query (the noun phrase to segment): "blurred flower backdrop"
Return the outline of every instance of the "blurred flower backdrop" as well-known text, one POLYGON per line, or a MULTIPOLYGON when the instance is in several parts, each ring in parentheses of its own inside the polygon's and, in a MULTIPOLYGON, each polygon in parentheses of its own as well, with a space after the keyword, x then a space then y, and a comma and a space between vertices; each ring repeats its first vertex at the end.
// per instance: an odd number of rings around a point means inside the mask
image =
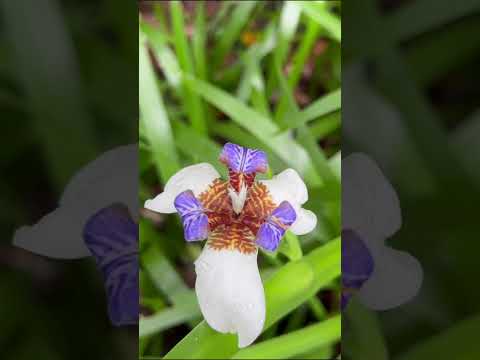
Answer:
MULTIPOLYGON (((13 233, 21 226, 33 224, 56 208, 68 182, 79 170, 107 150, 137 141, 137 33, 126 29, 136 29, 138 20, 136 4, 130 2, 102 1, 39 0, 11 1, 0 1, 0 108, 2 123, 0 135, 3 150, 0 159, 0 196, 1 200, 0 221, 0 359, 130 359, 137 354, 137 326, 117 328, 111 325, 107 311, 107 299, 101 274, 97 269, 93 258, 78 260, 52 260, 12 246, 13 233)), ((65 243, 72 241, 65 233, 65 243)), ((70 227, 67 221, 61 229, 70 227)))
POLYGON ((182 167, 202 162, 212 163, 224 178, 228 174, 217 158, 224 144, 230 142, 267 152, 270 170, 259 178, 267 179, 287 168, 296 169, 307 184, 310 200, 303 206, 317 214, 318 224, 314 231, 304 237, 288 233, 275 253, 260 252, 258 261, 266 295, 266 323, 262 334, 253 345, 241 350, 237 348, 236 336, 217 333, 202 320, 193 288, 195 281, 193 262, 200 254, 203 244, 185 243, 179 216, 160 214, 144 209, 140 221, 140 355, 173 358, 333 358, 338 354, 341 334, 340 298, 340 199, 341 19, 341 3, 332 1, 185 1, 139 2, 139 60, 140 204, 160 193, 167 180, 182 167))
POLYGON ((479 71, 480 43, 470 39, 480 36, 480 3, 476 1, 462 1, 455 4, 447 0, 366 0, 343 2, 343 50, 342 154, 347 158, 354 152, 362 152, 376 163, 397 194, 402 220, 397 232, 388 234, 385 244, 397 250, 409 253, 418 260, 423 270, 423 280, 418 295, 396 308, 380 312, 371 311, 354 298, 342 318, 342 359, 394 359, 399 360, 442 359, 479 359, 480 345, 478 341, 480 293, 474 284, 478 282, 478 205, 480 201, 480 111, 479 71))

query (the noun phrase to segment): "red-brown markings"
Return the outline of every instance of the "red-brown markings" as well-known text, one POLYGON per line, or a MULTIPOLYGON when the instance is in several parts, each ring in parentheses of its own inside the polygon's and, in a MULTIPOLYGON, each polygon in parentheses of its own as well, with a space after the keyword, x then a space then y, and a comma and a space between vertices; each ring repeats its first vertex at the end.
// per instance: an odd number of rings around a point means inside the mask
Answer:
POLYGON ((230 197, 228 193, 229 182, 217 179, 212 184, 207 191, 200 194, 199 198, 209 218, 210 235, 207 245, 216 250, 235 249, 246 254, 254 253, 257 248, 255 241, 255 237, 260 227, 276 206, 271 197, 266 186, 255 181, 249 189, 246 202, 241 214, 236 215, 233 210, 230 197))

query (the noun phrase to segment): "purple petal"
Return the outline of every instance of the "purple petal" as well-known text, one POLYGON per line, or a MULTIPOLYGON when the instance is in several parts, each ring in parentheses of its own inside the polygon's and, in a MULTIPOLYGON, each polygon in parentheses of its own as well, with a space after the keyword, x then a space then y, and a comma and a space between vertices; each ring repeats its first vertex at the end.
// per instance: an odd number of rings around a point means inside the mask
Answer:
POLYGON ((228 166, 232 170, 237 173, 242 173, 249 174, 258 172, 263 173, 267 171, 268 163, 266 153, 260 150, 247 148, 231 143, 226 143, 220 156, 220 161, 228 166))
POLYGON ((256 243, 266 250, 274 251, 278 248, 281 239, 287 230, 296 220, 296 212, 288 201, 284 201, 276 208, 274 210, 259 230, 256 237, 256 243))
POLYGON ((95 258, 98 267, 102 272, 107 293, 109 318, 114 325, 118 326, 138 323, 139 305, 138 288, 139 284, 138 277, 138 225, 131 219, 127 208, 119 204, 115 204, 99 211, 88 220, 84 230, 85 243, 95 258))
POLYGON ((208 224, 208 218, 204 211, 201 203, 194 195, 192 191, 188 190, 181 193, 175 198, 174 205, 181 217, 184 228, 184 234, 186 241, 194 241, 205 240, 208 236, 209 227, 208 224))
MULTIPOLYGON (((125 272, 122 277, 119 277, 117 282, 110 282, 109 287, 108 308, 110 320, 114 326, 133 325, 138 324, 139 312, 139 295, 138 282, 129 282, 125 279, 129 277, 128 272, 125 272)), ((138 272, 138 261, 136 267, 138 272)))
POLYGON ((344 287, 358 289, 362 286, 364 282, 368 280, 374 269, 374 261, 367 247, 362 239, 352 230, 342 230, 342 283, 344 287))
POLYGON ((349 293, 342 291, 341 296, 341 311, 345 311, 344 310, 348 304, 350 300, 353 295, 352 293, 349 293))

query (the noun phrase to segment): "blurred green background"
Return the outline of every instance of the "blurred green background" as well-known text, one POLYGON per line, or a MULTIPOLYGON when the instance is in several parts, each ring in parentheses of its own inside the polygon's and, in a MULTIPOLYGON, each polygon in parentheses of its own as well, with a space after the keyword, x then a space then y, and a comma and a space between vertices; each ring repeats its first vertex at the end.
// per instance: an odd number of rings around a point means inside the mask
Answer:
POLYGON ((2 127, 0 133, 2 152, 0 156, 0 301, 0 359, 129 359, 137 355, 137 327, 117 329, 112 327, 108 319, 103 281, 92 259, 69 261, 56 261, 37 256, 11 246, 13 233, 20 226, 34 223, 57 206, 58 199, 71 176, 103 152, 117 146, 136 142, 138 110, 137 103, 137 7, 135 3, 111 1, 33 0, 14 1, 2 0, 0 4, 0 107, 2 127))
POLYGON ((342 317, 346 325, 342 329, 342 354, 345 359, 458 359, 471 360, 480 358, 480 348, 478 340, 480 292, 476 286, 478 279, 478 206, 480 198, 480 111, 479 69, 480 53, 480 5, 478 1, 386 0, 369 0, 345 3, 343 9, 343 47, 342 152, 344 156, 356 151, 364 152, 375 160, 398 192, 403 220, 402 228, 387 242, 395 248, 407 251, 419 260, 424 269, 424 282, 419 294, 413 301, 396 309, 380 313, 373 313, 356 304, 342 317))
POLYGON ((139 13, 140 197, 141 203, 159 193, 168 178, 184 166, 200 162, 209 162, 225 175, 225 169, 217 160, 223 144, 228 141, 267 151, 271 170, 269 176, 290 167, 299 171, 308 186, 310 199, 305 206, 318 214, 318 227, 310 234, 299 238, 289 233, 275 254, 260 253, 259 262, 267 298, 267 326, 254 346, 238 351, 235 336, 216 333, 203 322, 195 299, 193 262, 200 253, 202 244, 186 244, 179 218, 143 211, 140 223, 141 298, 140 355, 145 357, 190 358, 334 358, 340 351, 341 322, 339 310, 340 246, 340 210, 341 6, 340 2, 226 1, 147 1, 139 3, 139 13))

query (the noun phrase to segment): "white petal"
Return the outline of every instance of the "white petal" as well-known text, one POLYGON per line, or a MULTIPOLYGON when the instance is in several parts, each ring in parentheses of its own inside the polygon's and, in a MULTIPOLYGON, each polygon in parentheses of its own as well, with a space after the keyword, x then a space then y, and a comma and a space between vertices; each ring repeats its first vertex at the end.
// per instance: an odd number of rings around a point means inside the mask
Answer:
POLYGON ((401 225, 401 212, 398 198, 395 191, 383 174, 379 167, 368 156, 358 153, 354 153, 343 160, 342 169, 342 227, 345 229, 353 229, 365 239, 368 240, 376 239, 378 241, 382 241, 397 231, 401 225))
POLYGON ((290 228, 290 231, 297 235, 303 235, 308 233, 312 231, 315 227, 317 223, 317 217, 312 211, 301 208, 297 211, 297 218, 290 228))
POLYGON ((195 287, 200 308, 207 323, 214 329, 222 333, 238 333, 238 343, 240 348, 250 345, 262 332, 265 318, 265 304, 264 291, 257 264, 257 254, 246 255, 234 250, 213 250, 207 244, 194 264, 197 275, 195 287))
POLYGON ((138 179, 133 170, 137 168, 138 158, 138 144, 120 146, 111 150, 107 151, 78 171, 69 181, 63 192, 59 202, 60 206, 66 205, 71 206, 76 203, 84 201, 85 197, 94 198, 105 198, 104 208, 116 202, 127 205, 131 214, 134 219, 138 219, 138 194, 130 190, 138 187, 138 179))
POLYGON ((293 169, 287 169, 268 180, 261 180, 260 182, 266 185, 274 201, 277 205, 284 201, 288 201, 294 208, 298 208, 308 200, 308 192, 305 184, 297 172, 293 169))
POLYGON ((268 180, 261 180, 260 182, 266 185, 273 200, 278 205, 284 201, 288 201, 293 207, 297 215, 297 219, 292 225, 290 229, 295 235, 303 235, 310 232, 315 228, 317 221, 316 215, 312 212, 301 207, 301 205, 308 201, 308 192, 305 184, 297 172, 293 169, 287 169, 268 180))
POLYGON ((418 292, 422 284, 423 274, 422 268, 419 262, 413 257, 407 253, 383 246, 374 250, 374 258, 375 266, 373 274, 370 278, 362 287, 358 295, 363 304, 371 309, 376 310, 385 310, 394 308, 407 302, 413 298, 418 292))
POLYGON ((13 240, 14 245, 40 255, 62 259, 72 259, 85 257, 91 255, 83 240, 83 227, 86 221, 92 214, 87 208, 82 213, 78 213, 75 209, 66 210, 66 206, 55 210, 45 216, 36 224, 32 226, 24 226, 20 228, 15 232, 13 240))
POLYGON ((45 216, 33 226, 24 226, 17 230, 14 235, 13 243, 17 246, 41 255, 57 258, 79 258, 91 255, 83 241, 83 228, 88 218, 101 209, 116 203, 121 203, 127 205, 133 218, 137 218, 138 210, 138 194, 131 190, 138 186, 138 178, 133 171, 136 167, 138 156, 137 145, 120 146, 104 153, 81 169, 72 177, 65 189, 59 202, 59 207, 45 216))
POLYGON ((167 182, 164 188, 164 192, 157 195, 154 199, 146 201, 144 207, 151 210, 161 213, 175 213, 174 200, 178 194, 186 190, 192 190, 195 196, 197 196, 206 190, 211 183, 216 179, 220 177, 220 175, 214 167, 207 163, 202 163, 190 166, 184 168, 171 177, 167 182))

